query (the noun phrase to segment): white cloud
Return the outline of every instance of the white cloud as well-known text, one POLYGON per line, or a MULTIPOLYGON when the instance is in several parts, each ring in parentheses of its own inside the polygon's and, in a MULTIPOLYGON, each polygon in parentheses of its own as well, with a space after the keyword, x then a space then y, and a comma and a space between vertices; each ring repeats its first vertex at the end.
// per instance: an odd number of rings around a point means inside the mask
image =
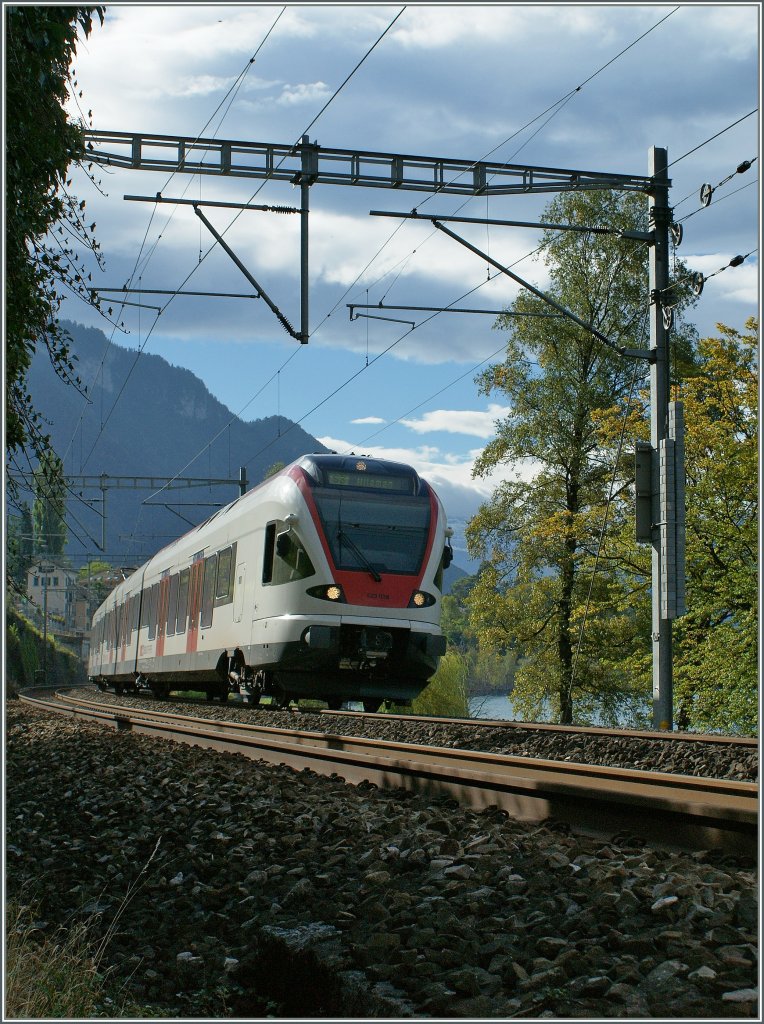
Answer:
POLYGON ((191 77, 182 77, 177 80, 177 84, 170 85, 167 90, 167 95, 179 97, 205 96, 228 89, 233 83, 233 77, 225 78, 208 75, 202 75, 191 77))
POLYGON ((556 5, 550 9, 542 5, 527 7, 520 5, 470 4, 449 9, 449 16, 445 17, 441 6, 410 6, 394 31, 394 39, 408 49, 432 49, 456 46, 464 48, 477 43, 499 46, 516 45, 529 37, 548 33, 551 24, 560 35, 586 34, 601 23, 601 17, 579 7, 570 9, 556 5))
POLYGON ((355 425, 380 425, 385 423, 386 421, 380 417, 369 416, 351 420, 351 423, 355 425))
POLYGON ((729 267, 730 260, 737 254, 731 253, 715 253, 717 254, 691 255, 686 257, 687 267, 710 277, 704 286, 703 296, 710 294, 717 300, 748 303, 756 310, 759 300, 759 263, 751 263, 749 256, 748 261, 736 267, 729 267), (716 273, 722 268, 727 268, 721 273, 716 273))
POLYGON ((281 94, 276 101, 279 105, 288 106, 318 102, 327 98, 331 93, 330 89, 324 82, 318 82, 284 86, 281 94))
POLYGON ((488 439, 495 434, 495 421, 508 413, 510 408, 496 404, 490 404, 487 410, 434 410, 426 413, 418 420, 403 419, 401 423, 410 429, 421 434, 441 431, 450 433, 463 434, 488 439))

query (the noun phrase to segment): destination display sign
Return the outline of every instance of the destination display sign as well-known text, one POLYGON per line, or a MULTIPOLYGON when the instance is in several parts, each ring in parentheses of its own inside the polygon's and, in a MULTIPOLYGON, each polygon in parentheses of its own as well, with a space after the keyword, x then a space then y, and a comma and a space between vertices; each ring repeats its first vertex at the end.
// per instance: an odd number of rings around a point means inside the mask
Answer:
POLYGON ((399 493, 412 493, 413 487, 413 482, 411 478, 406 476, 386 476, 364 472, 344 472, 330 469, 326 474, 326 483, 330 486, 358 488, 375 491, 383 491, 399 493))

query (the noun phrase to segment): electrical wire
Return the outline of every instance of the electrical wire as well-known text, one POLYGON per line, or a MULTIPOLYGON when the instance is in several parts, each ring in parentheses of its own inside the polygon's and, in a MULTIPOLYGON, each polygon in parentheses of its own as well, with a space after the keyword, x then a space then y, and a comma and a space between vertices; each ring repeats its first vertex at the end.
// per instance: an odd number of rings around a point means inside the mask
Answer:
MULTIPOLYGON (((197 136, 195 142, 200 139, 223 105, 231 98, 229 105, 215 132, 219 131, 232 103, 242 84, 246 75, 287 8, 283 7, 253 54, 215 110, 197 136)), ((143 270, 147 266, 175 212, 173 211, 141 266, 142 255, 158 206, 155 202, 133 269, 128 282, 128 288, 132 283, 139 269, 143 270)), ((150 338, 161 314, 172 299, 172 296, 162 309, 148 332, 143 344, 140 348, 106 420, 101 424, 101 428, 87 457, 81 465, 81 471, 89 460, 118 401, 134 370, 138 360, 150 338)), ((112 332, 91 386, 95 388, 113 340, 114 332, 112 332)), ((64 457, 68 454, 77 432, 81 425, 85 410, 84 407, 64 457)), ((178 166, 170 175, 164 186, 165 190, 172 179, 180 169, 180 160, 178 166)), ((186 189, 190 186, 190 179, 186 189)))
MULTIPOLYGON (((566 104, 590 82, 680 9, 676 7, 578 85, 569 91, 480 158, 473 166, 483 162, 546 115, 551 114, 533 135, 509 157, 502 167, 508 166, 528 143, 563 109, 566 104)), ((393 231, 349 287, 345 291, 329 312, 311 333, 314 337, 345 299, 384 250, 402 228, 403 221, 393 231)), ((439 232, 434 231, 420 242, 412 255, 439 232)), ((434 195, 440 194, 440 190, 436 190, 419 204, 418 210, 432 199, 434 195)), ((457 208, 457 213, 470 203, 474 197, 470 197, 457 208)), ((458 175, 448 183, 452 184, 457 180, 458 175)))
POLYGON ((689 156, 693 154, 702 148, 739 124, 758 111, 758 106, 739 119, 698 145, 667 165, 667 169, 671 168, 689 156))

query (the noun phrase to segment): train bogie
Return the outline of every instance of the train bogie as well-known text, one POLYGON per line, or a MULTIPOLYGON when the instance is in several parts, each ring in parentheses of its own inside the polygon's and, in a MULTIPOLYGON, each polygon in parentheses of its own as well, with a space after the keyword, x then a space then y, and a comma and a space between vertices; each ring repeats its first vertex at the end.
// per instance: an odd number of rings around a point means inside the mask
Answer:
POLYGON ((210 519, 158 553, 118 587, 94 616, 89 674, 100 685, 149 687, 159 697, 174 689, 197 689, 213 699, 236 689, 254 702, 265 694, 280 703, 301 698, 325 700, 332 706, 344 700, 361 700, 368 708, 387 700, 408 704, 426 685, 446 648, 439 626, 443 569, 451 562, 443 507, 432 490, 410 467, 384 461, 333 456, 306 456, 216 513, 210 519))

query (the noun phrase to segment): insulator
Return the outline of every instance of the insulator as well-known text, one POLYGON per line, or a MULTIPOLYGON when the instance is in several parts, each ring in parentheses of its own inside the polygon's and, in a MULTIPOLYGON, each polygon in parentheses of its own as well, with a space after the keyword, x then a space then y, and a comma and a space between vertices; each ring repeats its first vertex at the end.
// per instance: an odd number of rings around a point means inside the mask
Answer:
POLYGON ((710 184, 705 184, 701 186, 700 195, 700 201, 703 206, 706 207, 710 205, 714 189, 710 184))
POLYGON ((672 306, 663 306, 662 311, 663 325, 666 332, 670 331, 673 326, 674 320, 674 310, 672 306))
POLYGON ((745 261, 745 257, 741 255, 737 255, 730 260, 729 267, 736 267, 740 265, 745 261))
POLYGON ((675 246, 680 246, 683 238, 683 225, 680 223, 673 223, 670 225, 670 229, 675 246))
POLYGON ((736 169, 736 173, 743 173, 749 169, 752 165, 752 161, 748 160, 744 160, 736 169))
POLYGON ((269 212, 273 212, 281 214, 289 214, 301 212, 297 209, 292 207, 284 206, 270 206, 266 208, 269 212))
POLYGON ((699 272, 692 275, 691 280, 691 287, 693 292, 696 296, 700 296, 702 292, 705 281, 704 275, 699 272))

